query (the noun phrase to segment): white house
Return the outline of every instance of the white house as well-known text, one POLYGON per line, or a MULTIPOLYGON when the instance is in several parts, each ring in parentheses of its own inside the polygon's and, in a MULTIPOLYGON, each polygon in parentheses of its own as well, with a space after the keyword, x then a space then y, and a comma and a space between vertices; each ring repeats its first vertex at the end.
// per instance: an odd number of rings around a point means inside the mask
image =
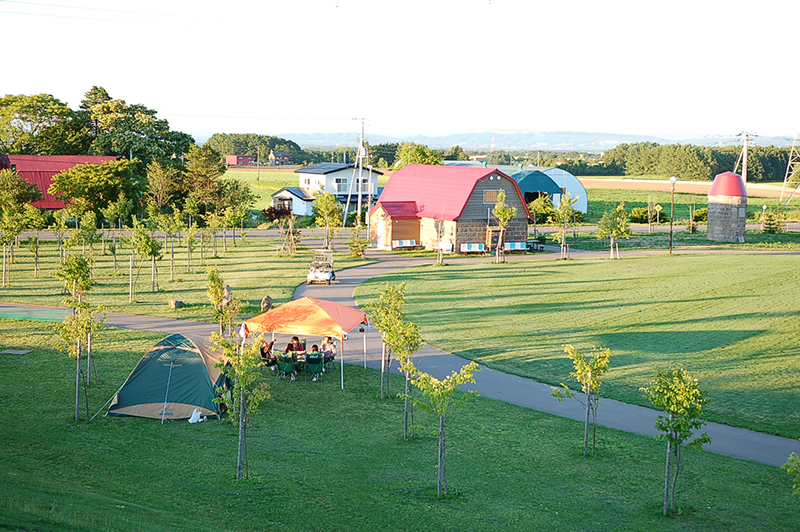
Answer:
POLYGON ((273 205, 281 204, 291 209, 294 214, 298 216, 311 215, 314 201, 320 190, 325 190, 334 193, 341 203, 345 204, 350 195, 350 211, 357 209, 360 182, 362 204, 373 203, 377 200, 379 194, 378 185, 378 176, 383 173, 366 168, 360 171, 354 164, 340 163, 320 163, 298 169, 294 172, 299 174, 299 187, 285 187, 272 195, 273 205), (362 177, 359 181, 359 172, 362 177))

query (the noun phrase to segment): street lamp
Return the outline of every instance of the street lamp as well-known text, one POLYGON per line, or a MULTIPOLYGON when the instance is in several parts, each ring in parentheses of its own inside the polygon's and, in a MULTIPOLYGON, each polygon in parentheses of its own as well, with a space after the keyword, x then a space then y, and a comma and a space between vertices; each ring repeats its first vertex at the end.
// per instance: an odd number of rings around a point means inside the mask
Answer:
POLYGON ((672 255, 673 247, 673 229, 674 207, 674 201, 675 185, 678 179, 676 176, 671 176, 669 180, 671 184, 671 204, 670 227, 670 235, 669 250, 669 254, 672 255))
POLYGON ((765 226, 765 215, 767 207, 768 206, 764 205, 762 207, 762 213, 761 230, 763 233, 765 226))

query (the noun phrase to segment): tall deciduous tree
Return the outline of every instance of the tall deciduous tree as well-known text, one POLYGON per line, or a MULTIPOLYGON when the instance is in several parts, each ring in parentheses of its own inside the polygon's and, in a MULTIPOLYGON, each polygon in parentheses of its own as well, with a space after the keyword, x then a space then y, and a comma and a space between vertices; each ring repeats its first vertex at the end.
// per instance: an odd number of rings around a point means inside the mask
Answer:
POLYGON ((0 152, 41 155, 86 154, 91 139, 85 118, 51 95, 47 94, 35 95, 10 95, 0 98, 0 152))
POLYGON ((108 205, 123 196, 130 202, 136 203, 145 189, 145 182, 135 174, 133 170, 134 162, 125 160, 111 161, 100 164, 77 165, 54 176, 49 192, 58 198, 68 202, 80 199, 100 217, 108 205))
POLYGON ((210 206, 215 205, 216 201, 219 196, 219 178, 227 171, 221 154, 209 146, 199 147, 193 144, 186 153, 187 161, 186 166, 187 170, 183 177, 183 185, 184 193, 189 197, 194 199, 198 205, 202 206, 207 210, 210 206))
POLYGON ((618 244, 617 240, 621 238, 629 238, 632 234, 629 222, 629 215, 625 208, 624 201, 615 208, 605 212, 598 225, 597 234, 598 239, 610 238, 610 259, 614 258, 615 248, 616 250, 616 257, 619 258, 618 244))
POLYGON ((394 166, 397 170, 411 164, 440 165, 442 160, 441 155, 438 151, 432 150, 426 146, 409 142, 403 142, 398 148, 395 157, 395 162, 394 166))
POLYGON ((658 409, 664 411, 666 415, 657 416, 655 427, 661 434, 656 437, 667 441, 666 464, 663 514, 667 515, 670 509, 675 510, 675 490, 681 462, 681 449, 685 445, 701 448, 703 444, 710 443, 712 439, 705 433, 695 437, 693 432, 700 429, 705 423, 700 417, 708 399, 699 387, 698 381, 680 364, 668 370, 657 368, 650 386, 641 388, 650 402, 658 409))
POLYGON ((573 362, 574 371, 569 375, 578 381, 584 394, 583 399, 566 385, 562 383, 561 388, 552 387, 553 391, 552 395, 561 402, 566 398, 577 398, 586 409, 583 452, 584 456, 588 456, 589 425, 591 414, 592 434, 592 451, 596 451, 596 438, 597 412, 600 402, 600 391, 603 377, 608 367, 611 354, 610 349, 600 349, 592 347, 592 357, 588 359, 572 345, 565 345, 565 351, 573 362))
POLYGON ((220 334, 212 333, 211 342, 223 350, 225 360, 217 366, 220 370, 224 372, 232 384, 231 390, 221 389, 217 390, 222 396, 216 401, 220 402, 228 400, 223 395, 229 391, 233 400, 227 403, 231 411, 230 418, 231 422, 239 429, 237 471, 237 481, 242 480, 242 471, 244 467, 245 478, 249 479, 249 465, 247 449, 247 429, 251 424, 254 415, 258 413, 261 403, 270 397, 269 384, 260 381, 262 376, 259 367, 263 364, 260 351, 261 342, 263 335, 250 344, 240 344, 234 340, 226 338, 220 334))
POLYGON ((155 159, 166 159, 185 153, 194 142, 192 137, 184 133, 171 131, 167 120, 157 118, 157 112, 140 104, 129 105, 122 99, 107 99, 108 94, 102 89, 94 87, 83 103, 87 109, 95 134, 92 146, 92 152, 99 155, 112 155, 149 162, 155 159))

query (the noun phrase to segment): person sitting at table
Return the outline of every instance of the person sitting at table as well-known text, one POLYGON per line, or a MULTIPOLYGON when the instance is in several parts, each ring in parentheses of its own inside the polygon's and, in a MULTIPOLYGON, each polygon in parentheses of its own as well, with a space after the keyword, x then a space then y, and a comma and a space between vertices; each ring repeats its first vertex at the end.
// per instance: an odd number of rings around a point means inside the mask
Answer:
POLYGON ((262 339, 260 348, 261 352, 261 356, 264 364, 269 367, 274 371, 277 363, 277 359, 272 353, 272 348, 275 342, 275 340, 268 342, 262 339))
POLYGON ((305 348, 297 336, 293 336, 290 341, 286 348, 283 352, 285 354, 292 352, 294 353, 301 352, 305 351, 305 348))
MULTIPOLYGON (((314 344, 313 346, 312 344, 311 350, 309 354, 314 355, 319 355, 320 353, 318 345, 314 344)), ((312 382, 316 382, 317 380, 318 374, 314 373, 312 377, 312 382)))
POLYGON ((326 336, 323 340, 320 350, 323 354, 324 358, 324 363, 326 364, 334 360, 336 353, 336 348, 330 337, 326 336))
MULTIPOLYGON (((303 353, 305 349, 297 336, 293 336, 290 341, 283 353, 287 354, 291 353, 292 360, 296 365, 298 361, 297 355, 303 353)), ((297 372, 294 370, 291 374, 291 379, 292 381, 296 380, 296 376, 297 372)))

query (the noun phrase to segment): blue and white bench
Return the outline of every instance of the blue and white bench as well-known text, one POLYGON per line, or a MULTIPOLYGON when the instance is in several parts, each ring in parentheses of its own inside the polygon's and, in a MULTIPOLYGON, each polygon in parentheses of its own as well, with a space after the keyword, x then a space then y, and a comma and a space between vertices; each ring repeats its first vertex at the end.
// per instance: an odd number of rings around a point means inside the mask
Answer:
POLYGON ((527 251, 527 242, 504 242, 504 251, 527 251))
POLYGON ((453 243, 451 242, 440 242, 436 248, 446 252, 452 252, 453 250, 453 243))
POLYGON ((460 246, 460 253, 485 253, 485 245, 482 243, 462 243, 460 246))
POLYGON ((399 249, 415 249, 417 246, 415 238, 410 240, 392 240, 392 250, 399 249))

